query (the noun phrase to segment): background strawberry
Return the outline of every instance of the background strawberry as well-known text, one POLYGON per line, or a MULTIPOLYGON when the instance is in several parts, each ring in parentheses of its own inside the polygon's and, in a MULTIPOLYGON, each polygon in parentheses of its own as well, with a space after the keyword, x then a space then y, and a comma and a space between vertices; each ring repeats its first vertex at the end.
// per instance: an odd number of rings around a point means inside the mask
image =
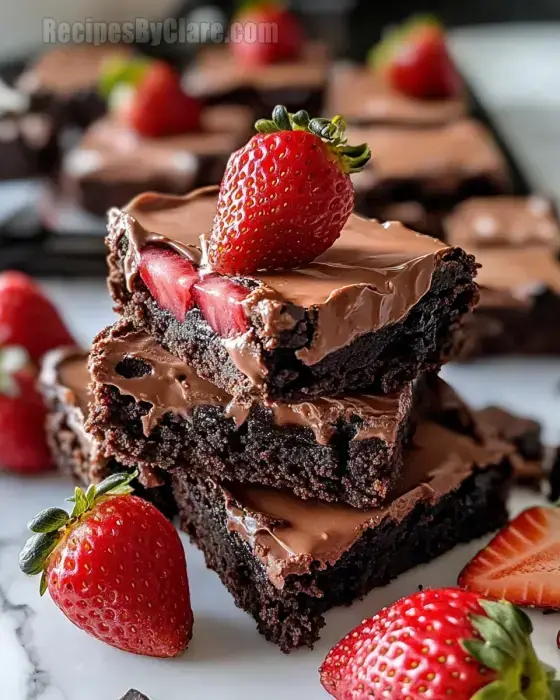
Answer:
POLYGON ((354 629, 330 651, 320 669, 321 681, 328 693, 340 700, 370 700, 374 698, 393 700, 442 700, 449 697, 455 700, 514 700, 532 699, 553 700, 560 691, 559 683, 553 680, 555 673, 538 661, 530 639, 532 628, 530 620, 523 612, 506 602, 498 603, 482 599, 477 595, 452 588, 424 591, 398 601, 354 629))
POLYGON ((372 50, 370 60, 375 70, 382 72, 391 86, 397 90, 412 97, 423 99, 441 99, 457 96, 462 88, 462 80, 447 49, 444 28, 434 17, 415 17, 388 34, 381 43, 372 50))
POLYGON ((0 468, 19 473, 35 473, 47 470, 53 466, 52 459, 46 440, 45 426, 47 411, 42 397, 36 389, 36 373, 25 350, 20 347, 0 348, 0 468))
POLYGON ((32 575, 41 573, 41 595, 48 589, 53 601, 74 624, 96 638, 122 650, 150 656, 167 657, 178 655, 185 649, 192 634, 193 617, 191 608, 184 550, 174 526, 150 503, 130 494, 129 483, 135 474, 115 474, 96 486, 90 486, 85 494, 78 486, 73 499, 74 507, 71 515, 59 508, 51 508, 41 512, 28 526, 33 533, 20 554, 20 567, 24 573, 32 575))
POLYGON ((273 110, 272 120, 259 120, 256 125, 258 133, 242 148, 231 155, 220 188, 216 214, 208 249, 209 262, 216 271, 226 274, 250 273, 262 269, 270 270, 295 267, 309 263, 331 246, 338 237, 353 208, 354 193, 349 174, 361 170, 371 155, 366 143, 355 147, 346 145, 344 122, 340 116, 333 119, 311 119, 305 110, 291 116, 282 105, 273 110))
POLYGON ((202 105, 199 100, 185 93, 182 87, 180 76, 172 67, 161 61, 155 61, 147 68, 144 76, 134 87, 126 91, 126 98, 117 108, 120 118, 140 135, 148 137, 163 137, 195 131, 200 129, 202 105))
POLYGON ((463 570, 459 576, 458 582, 461 587, 494 599, 505 598, 521 606, 560 609, 560 508, 536 506, 524 511, 515 518, 501 531, 493 539, 463 570))
POLYGON ((297 18, 279 3, 269 0, 259 2, 244 8, 234 17, 230 33, 231 50, 236 59, 248 66, 256 66, 279 62, 297 58, 301 54, 304 38, 303 32, 297 18))
POLYGON ((9 271, 0 274, 0 347, 21 346, 26 350, 33 361, 37 364, 46 352, 57 347, 76 344, 56 309, 30 277, 20 272, 9 271))

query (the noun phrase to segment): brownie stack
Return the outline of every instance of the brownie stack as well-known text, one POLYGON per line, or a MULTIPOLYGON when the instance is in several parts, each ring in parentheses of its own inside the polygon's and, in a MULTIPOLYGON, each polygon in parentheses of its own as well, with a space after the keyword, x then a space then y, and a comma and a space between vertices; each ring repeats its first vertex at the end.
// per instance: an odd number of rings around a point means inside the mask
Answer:
MULTIPOLYGON (((480 427, 478 419, 436 375, 460 336, 462 320, 478 300, 473 256, 395 223, 383 224, 351 215, 335 245, 305 268, 229 278, 205 269, 203 252, 216 208, 217 188, 203 188, 183 197, 144 194, 109 215, 109 285, 120 320, 99 334, 90 353, 91 401, 80 417, 104 469, 138 468, 146 493, 170 479, 183 526, 235 598, 236 603, 255 617, 259 631, 286 651, 314 644, 324 623, 323 613, 334 605, 347 604, 408 569, 502 525, 506 521, 505 492, 511 473, 510 446, 480 427), (179 312, 181 270, 194 269, 197 279, 184 314, 179 312), (155 262, 175 271, 161 287, 153 273, 155 262)), ((55 359, 56 378, 44 383, 68 385, 61 372, 65 363, 55 359)))

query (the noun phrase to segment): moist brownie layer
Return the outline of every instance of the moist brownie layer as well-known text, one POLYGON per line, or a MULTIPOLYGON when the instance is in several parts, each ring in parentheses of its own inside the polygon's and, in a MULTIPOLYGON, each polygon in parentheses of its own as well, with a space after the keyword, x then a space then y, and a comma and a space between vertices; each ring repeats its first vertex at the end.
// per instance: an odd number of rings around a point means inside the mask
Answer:
POLYGON ((205 554, 207 565, 218 573, 239 606, 254 616, 260 632, 286 652, 301 646, 313 646, 324 623, 323 612, 334 606, 352 603, 374 587, 384 585, 406 570, 436 557, 459 543, 468 541, 501 527, 507 520, 505 497, 511 468, 498 443, 481 447, 467 437, 457 435, 436 424, 422 423, 405 460, 405 477, 391 503, 380 510, 360 511, 344 506, 299 500, 285 492, 243 486, 219 485, 213 482, 193 482, 189 473, 178 471, 173 475, 174 489, 183 527, 205 554))
POLYGON ((401 388, 421 372, 438 369, 450 353, 461 319, 475 304, 479 293, 473 280, 476 273, 476 261, 461 249, 450 247, 435 239, 414 232, 395 222, 384 225, 352 215, 335 245, 307 267, 290 271, 247 276, 233 280, 248 292, 241 304, 248 330, 224 338, 214 331, 196 305, 181 322, 155 302, 137 270, 143 249, 149 246, 164 246, 200 265, 199 236, 210 231, 215 212, 216 191, 209 187, 181 198, 146 194, 132 201, 123 211, 114 210, 109 214, 109 285, 118 313, 132 320, 136 327, 153 335, 171 354, 191 363, 200 375, 234 395, 260 394, 271 400, 288 401, 370 387, 373 391, 387 393, 401 388))
MULTIPOLYGON (((49 408, 47 419, 47 436, 54 460, 60 471, 85 485, 99 482, 111 474, 129 470, 136 465, 125 467, 116 460, 104 456, 99 447, 85 431, 84 424, 88 414, 89 390, 89 375, 87 369, 88 352, 77 348, 63 348, 49 353, 44 357, 39 386, 49 408)), ((171 491, 169 476, 155 469, 143 468, 139 480, 134 480, 133 485, 136 494, 150 501, 170 518, 175 514, 176 508, 171 491)))
POLYGON ((131 323, 122 321, 100 333, 94 343, 90 360, 93 396, 87 428, 106 454, 112 455, 125 464, 172 470, 183 467, 191 474, 289 489, 301 498, 315 498, 327 501, 343 501, 357 507, 371 507, 382 502, 401 474, 402 444, 408 433, 411 402, 411 384, 391 395, 351 394, 331 398, 325 397, 297 404, 239 405, 224 391, 197 376, 192 367, 171 355, 144 331, 135 331, 131 323))

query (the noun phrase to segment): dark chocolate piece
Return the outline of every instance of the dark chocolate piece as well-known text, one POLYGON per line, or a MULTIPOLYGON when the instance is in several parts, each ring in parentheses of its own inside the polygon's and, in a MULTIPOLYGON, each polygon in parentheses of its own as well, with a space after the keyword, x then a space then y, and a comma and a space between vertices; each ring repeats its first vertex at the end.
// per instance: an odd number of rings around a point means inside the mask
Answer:
POLYGON ((550 201, 538 196, 524 197, 502 196, 503 197, 472 198, 458 205, 445 221, 445 238, 450 244, 461 246, 469 250, 473 248, 544 245, 557 249, 560 245, 560 226, 554 207, 550 201))
POLYGON ((408 417, 411 405, 411 384, 392 395, 355 394, 320 398, 296 404, 240 404, 224 391, 197 376, 191 365, 171 355, 148 334, 135 331, 129 322, 121 322, 102 332, 94 342, 90 363, 93 386, 93 396, 87 428, 105 452, 131 467, 137 464, 173 471, 182 467, 193 475, 290 489, 300 498, 316 498, 327 501, 344 501, 356 507, 371 507, 382 502, 401 474, 403 442, 408 434, 408 417))
POLYGON ((150 700, 148 697, 138 691, 134 689, 130 689, 120 700, 150 700))
POLYGON ((173 194, 182 194, 194 188, 214 184, 221 180, 230 154, 245 143, 250 134, 253 123, 252 113, 244 107, 223 106, 206 108, 203 113, 201 128, 194 132, 164 137, 148 138, 137 134, 122 124, 107 116, 90 126, 77 146, 69 152, 63 161, 61 177, 63 189, 69 198, 86 211, 102 216, 113 206, 121 206, 140 193, 151 190, 173 194))
MULTIPOLYGON (((86 485, 98 483, 110 474, 129 470, 137 465, 122 466, 117 460, 104 456, 98 444, 86 433, 84 425, 88 415, 90 397, 87 364, 88 353, 78 348, 63 348, 49 352, 43 360, 39 386, 49 408, 47 420, 47 436, 54 460, 60 471, 86 485)), ((172 517, 176 509, 170 489, 168 476, 156 468, 141 467, 139 479, 133 482, 135 493, 152 502, 168 517, 172 517)))
POLYGON ((411 97, 392 89, 378 72, 374 71, 371 67, 348 64, 335 65, 331 79, 327 103, 328 112, 332 115, 342 114, 348 123, 361 126, 376 125, 388 125, 406 127, 435 127, 459 120, 467 115, 468 102, 465 96, 446 99, 420 99, 411 97))
POLYGON ((438 128, 411 129, 384 127, 352 127, 348 129, 348 137, 351 142, 367 142, 371 149, 372 158, 363 171, 352 176, 356 192, 356 210, 367 216, 379 216, 379 210, 391 203, 402 201, 418 201, 431 211, 445 211, 466 197, 505 194, 510 191, 511 185, 506 162, 491 134, 482 124, 470 119, 464 119, 438 128))
POLYGON ((550 492, 549 497, 552 502, 557 502, 560 498, 560 447, 556 451, 550 474, 550 492))
POLYGON ((466 542, 498 528, 507 522, 505 499, 511 468, 503 446, 497 441, 484 445, 432 423, 422 423, 406 456, 404 477, 397 487, 389 504, 377 510, 361 511, 342 505, 299 500, 286 492, 247 486, 193 481, 186 470, 174 473, 174 491, 179 507, 182 525, 205 554, 207 565, 216 571, 239 605, 255 617, 260 632, 286 652, 300 646, 313 646, 324 623, 323 612, 336 605, 349 604, 376 586, 384 585, 404 571, 439 555, 461 542, 466 542))
POLYGON ((208 104, 240 104, 250 107, 257 117, 268 117, 275 105, 282 104, 292 113, 304 108, 312 117, 322 113, 329 70, 328 53, 325 46, 310 42, 305 46, 301 58, 290 61, 260 66, 256 70, 252 70, 236 61, 226 45, 203 48, 198 54, 197 59, 185 73, 185 86, 189 93, 200 97, 208 104))
POLYGON ((258 394, 273 400, 299 400, 320 395, 332 395, 370 386, 373 391, 387 393, 400 389, 420 372, 438 369, 448 356, 463 315, 476 303, 478 292, 473 280, 476 270, 474 258, 435 239, 415 233, 396 222, 383 224, 352 215, 335 244, 308 267, 277 273, 261 273, 235 279, 248 290, 242 306, 250 330, 234 337, 222 338, 212 330, 197 307, 189 311, 184 322, 177 321, 169 312, 159 307, 136 272, 143 247, 153 245, 168 247, 200 265, 199 236, 210 231, 215 211, 216 191, 209 187, 181 198, 147 194, 134 199, 124 210, 112 210, 109 219, 109 285, 118 312, 157 338, 173 355, 190 362, 200 375, 234 395, 258 394))

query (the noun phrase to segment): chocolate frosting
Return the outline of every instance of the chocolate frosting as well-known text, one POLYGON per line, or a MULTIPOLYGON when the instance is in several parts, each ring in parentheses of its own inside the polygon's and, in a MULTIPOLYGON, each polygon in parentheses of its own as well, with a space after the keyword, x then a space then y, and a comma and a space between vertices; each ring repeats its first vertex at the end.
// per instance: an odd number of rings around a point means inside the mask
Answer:
POLYGON ((551 202, 539 196, 524 197, 502 196, 496 197, 472 198, 458 205, 447 219, 445 225, 447 238, 452 244, 462 246, 468 249, 475 247, 513 246, 537 245, 541 244, 557 248, 560 244, 560 227, 551 202))
POLYGON ((418 99, 410 97, 391 88, 380 74, 368 67, 349 64, 340 64, 335 67, 331 81, 328 99, 328 112, 333 115, 343 114, 348 123, 370 124, 377 123, 411 126, 436 126, 457 120, 466 115, 468 105, 465 97, 445 99, 418 99))
POLYGON ((209 107, 204 110, 200 130, 183 134, 153 138, 143 137, 113 118, 106 117, 94 123, 86 132, 77 147, 70 151, 64 161, 63 168, 65 177, 73 179, 99 179, 112 182, 131 181, 152 181, 158 178, 170 178, 176 188, 182 179, 182 189, 187 190, 193 187, 198 175, 201 157, 221 155, 225 158, 243 142, 250 130, 252 119, 250 111, 243 107, 224 106, 220 107, 209 107))
MULTIPOLYGON (((439 240, 416 233, 397 222, 382 223, 351 215, 339 238, 332 247, 306 267, 279 272, 254 274, 243 278, 247 286, 252 290, 243 303, 247 315, 253 319, 253 327, 245 339, 224 343, 237 367, 256 383, 266 371, 262 362, 262 349, 269 350, 277 346, 281 332, 301 321, 303 309, 315 318, 314 333, 309 343, 294 352, 303 364, 314 365, 331 353, 347 345, 359 336, 400 321, 422 298, 430 288, 433 273, 441 257, 453 250, 439 240)), ((173 197, 149 193, 133 199, 123 211, 115 209, 110 212, 109 230, 128 237, 129 244, 125 264, 128 289, 133 290, 139 252, 143 246, 153 244, 166 245, 193 259, 201 259, 196 247, 211 229, 216 206, 217 189, 203 188, 183 197, 173 197)))
POLYGON ((96 87, 100 78, 102 67, 105 61, 116 58, 128 59, 132 51, 128 47, 111 45, 98 46, 84 45, 61 46, 51 49, 41 56, 35 64, 21 75, 17 83, 18 88, 27 93, 42 92, 63 94, 69 94, 96 87))
POLYGON ((203 49, 198 53, 197 60, 184 76, 186 90, 192 95, 206 95, 228 93, 249 88, 264 92, 289 88, 293 90, 320 87, 326 82, 329 68, 328 54, 324 45, 316 43, 307 43, 300 58, 289 61, 259 66, 258 70, 251 70, 234 59, 227 46, 214 46, 203 49))
MULTIPOLYGON (((122 393, 133 397, 136 401, 151 404, 150 412, 143 418, 144 433, 147 437, 167 412, 188 418, 196 406, 222 406, 227 417, 231 417, 239 427, 247 418, 251 408, 236 402, 224 391, 198 376, 192 367, 172 355, 145 332, 132 332, 121 336, 106 338, 96 344, 95 357, 90 369, 94 381, 116 387, 122 393), (147 365, 142 376, 132 376, 122 369, 122 362, 128 359, 140 360, 147 365)), ((358 394, 331 398, 325 397, 313 401, 294 404, 272 404, 267 407, 276 426, 295 425, 311 429, 320 444, 328 444, 341 421, 355 425, 354 440, 378 438, 393 442, 412 400, 410 383, 402 391, 389 395, 358 394)))
POLYGON ((373 156, 362 172, 356 174, 353 179, 357 191, 370 190, 383 182, 397 180, 421 180, 425 189, 440 192, 454 192, 466 179, 481 176, 508 183, 507 167, 503 156, 488 130, 479 122, 469 119, 464 119, 441 127, 406 129, 394 127, 349 127, 347 133, 349 143, 368 143, 373 156))
POLYGON ((387 506, 364 512, 341 504, 328 504, 316 501, 303 501, 286 492, 241 484, 218 486, 225 502, 228 530, 238 533, 260 559, 271 582, 278 588, 283 588, 286 576, 307 574, 312 567, 332 565, 358 540, 365 530, 376 527, 386 520, 400 522, 420 501, 431 505, 456 488, 477 469, 499 464, 509 451, 509 447, 498 441, 490 441, 482 446, 466 435, 460 435, 434 423, 424 422, 419 425, 414 440, 414 445, 405 452, 404 475, 387 506))

